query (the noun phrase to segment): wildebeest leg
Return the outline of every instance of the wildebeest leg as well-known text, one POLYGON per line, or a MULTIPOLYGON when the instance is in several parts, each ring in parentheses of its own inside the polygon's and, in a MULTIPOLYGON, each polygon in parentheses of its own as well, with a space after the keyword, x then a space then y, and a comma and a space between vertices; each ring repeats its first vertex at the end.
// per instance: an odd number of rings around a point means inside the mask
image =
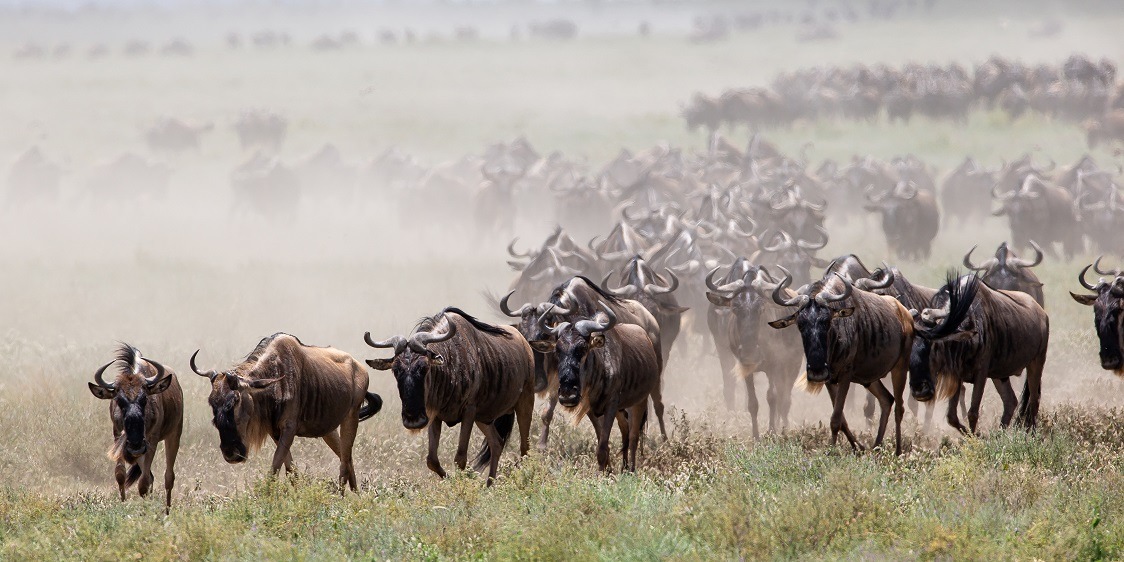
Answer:
POLYGON ((961 397, 963 393, 963 386, 961 383, 957 388, 953 395, 949 398, 947 414, 947 421, 950 426, 956 429, 963 434, 967 434, 970 432, 961 423, 957 414, 957 408, 960 402, 961 397))
POLYGON ((166 515, 170 513, 172 490, 174 486, 175 478, 175 474, 174 467, 178 453, 179 443, 181 435, 179 429, 171 435, 164 440, 166 464, 164 478, 164 485, 166 493, 166 515))
POLYGON ((618 410, 615 399, 608 402, 606 409, 606 414, 602 416, 597 420, 598 432, 598 439, 597 458, 600 471, 608 472, 610 468, 609 441, 610 439, 612 426, 618 410))
POLYGON ((291 457, 290 448, 295 438, 296 430, 295 425, 291 425, 282 427, 273 459, 272 466, 272 474, 277 475, 284 464, 290 471, 291 461, 291 457))
POLYGON ((859 446, 857 441, 847 426, 843 411, 845 405, 845 401, 849 387, 849 382, 827 384, 829 394, 832 398, 833 408, 833 412, 830 419, 830 424, 832 436, 832 445, 836 446, 838 433, 842 431, 854 450, 859 450, 859 446))
POLYGON ((735 361, 733 356, 729 349, 725 348, 721 338, 715 338, 722 378, 723 390, 723 397, 727 410, 733 410, 736 406, 735 402, 736 394, 736 377, 733 372, 735 361))
POLYGON ((759 406, 759 402, 756 394, 754 381, 755 377, 755 373, 747 372, 744 378, 746 388, 747 402, 747 409, 751 416, 752 432, 755 440, 760 438, 758 423, 759 406))
POLYGON ((1026 369, 1026 378, 1019 407, 1018 420, 1019 424, 1030 429, 1036 428, 1040 400, 1042 376, 1047 353, 1043 350, 1043 353, 1029 364, 1026 369))
POLYGON ((141 471, 141 475, 138 481, 138 493, 142 497, 147 495, 154 480, 154 477, 151 471, 152 462, 154 459, 156 451, 156 446, 152 444, 138 462, 141 471))
POLYGON ((497 430, 493 424, 485 424, 481 422, 476 422, 476 425, 484 435, 491 453, 489 461, 488 475, 486 482, 487 487, 492 485, 497 474, 499 461, 503 449, 504 443, 500 437, 497 430))
POLYGON ((359 423, 358 407, 349 411, 339 426, 340 442, 340 450, 338 454, 340 461, 340 479, 341 495, 344 495, 344 485, 345 481, 352 491, 357 491, 357 479, 354 469, 352 453, 359 423))
POLYGON ((972 434, 976 434, 981 404, 986 386, 986 376, 982 370, 973 383, 973 389, 968 416, 969 429, 972 434))
POLYGON ((426 460, 427 467, 442 478, 446 478, 446 471, 441 467, 438 455, 438 450, 440 439, 442 422, 436 419, 432 419, 429 425, 428 432, 428 452, 426 460))
MULTIPOLYGON (((667 437, 664 420, 664 405, 662 401, 662 375, 661 380, 655 385, 650 395, 662 438, 666 441, 667 437)), ((645 410, 647 407, 647 401, 645 401, 645 410)))
POLYGON ((624 466, 626 470, 634 472, 636 470, 638 450, 643 429, 646 413, 646 404, 642 401, 639 405, 633 406, 629 411, 629 427, 627 433, 622 435, 622 441, 627 441, 628 444, 626 450, 628 453, 624 466))
MULTIPOLYGON (((621 447, 622 463, 622 467, 628 467, 628 461, 629 442, 630 434, 629 432, 631 411, 622 410, 616 413, 616 419, 622 438, 621 447)), ((645 403, 645 409, 647 407, 645 403)))
POLYGON ((893 397, 883 384, 881 380, 877 380, 866 386, 871 396, 875 397, 879 403, 880 409, 879 422, 873 447, 877 448, 881 446, 888 423, 890 412, 893 405, 893 397))
POLYGON ((555 409, 558 403, 558 392, 557 387, 555 384, 549 391, 546 405, 541 418, 542 424, 542 429, 537 447, 541 451, 545 451, 547 447, 549 432, 549 427, 554 416, 555 409))
POLYGON ((909 346, 904 351, 898 363, 891 372, 891 380, 893 392, 893 399, 895 407, 895 429, 896 433, 895 452, 896 455, 901 455, 902 449, 901 445, 902 437, 901 423, 904 416, 904 397, 907 380, 909 365, 909 346))
POLYGON ((868 392, 863 410, 864 416, 868 423, 868 427, 873 426, 876 409, 876 397, 872 394, 868 392))
MULTIPOLYGON (((287 474, 291 475, 294 474, 294 469, 291 451, 286 457, 284 461, 284 466, 287 474)), ((275 432, 271 437, 275 444, 275 447, 280 448, 280 432, 275 432)), ((335 446, 332 451, 339 455, 338 448, 338 436, 333 430, 333 435, 336 437, 335 446)), ((328 440, 326 436, 324 440, 328 440)), ((331 448, 331 443, 328 444, 331 448)))
MULTIPOLYGON (((460 431, 457 449, 454 461, 458 470, 465 470, 467 462, 467 453, 472 429, 475 422, 475 407, 469 405, 462 416, 460 431)), ((496 450, 495 456, 498 456, 500 451, 496 450)))
POLYGON ((1017 399, 1009 378, 994 378, 992 381, 1003 402, 1003 412, 1001 418, 1001 427, 1005 428, 1009 426, 1010 422, 1014 415, 1017 404, 1017 399))
POLYGON ((128 465, 122 461, 118 461, 115 467, 114 474, 119 487, 121 501, 124 502, 126 498, 125 494, 128 468, 128 465))
POLYGON ((520 398, 516 405, 516 417, 519 429, 520 441, 520 455, 525 456, 529 450, 529 436, 533 413, 535 396, 532 392, 526 392, 520 398))

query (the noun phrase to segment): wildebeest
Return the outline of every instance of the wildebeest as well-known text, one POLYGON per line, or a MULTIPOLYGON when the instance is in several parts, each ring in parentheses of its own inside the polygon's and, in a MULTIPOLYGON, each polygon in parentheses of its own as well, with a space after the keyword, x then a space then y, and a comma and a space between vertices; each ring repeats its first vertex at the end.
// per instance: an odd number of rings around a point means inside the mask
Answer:
POLYGON ((243 149, 250 148, 264 148, 275 152, 279 150, 284 141, 287 130, 287 119, 280 115, 272 112, 260 110, 242 111, 233 126, 243 149))
POLYGON ((911 375, 931 379, 935 375, 938 397, 948 399, 948 424, 964 433, 975 433, 986 382, 991 378, 1004 404, 1001 426, 1009 425, 1018 403, 1018 422, 1029 428, 1036 427, 1043 371, 1049 336, 1049 320, 1044 310, 1030 295, 1019 291, 992 290, 974 275, 959 276, 950 272, 947 282, 934 297, 930 305, 916 313, 914 348, 910 362, 911 375), (974 384, 966 429, 960 422, 955 408, 964 383, 974 384), (1025 370, 1027 374, 1021 400, 1017 400, 1009 379, 1025 370))
POLYGON ((1109 143, 1115 141, 1124 142, 1124 108, 1119 108, 1107 113, 1097 120, 1089 120, 1084 125, 1087 135, 1087 143, 1089 148, 1093 149, 1102 143, 1109 143))
POLYGON ((903 393, 913 340, 913 324, 908 311, 894 298, 854 289, 853 285, 838 274, 802 287, 791 298, 784 293, 791 281, 791 275, 785 270, 785 279, 773 290, 772 299, 778 305, 797 308, 790 316, 768 323, 773 328, 782 329, 796 324, 800 333, 808 369, 798 384, 805 381, 805 387, 816 392, 826 384, 833 407, 831 421, 832 443, 836 442, 838 434, 841 430, 854 449, 860 446, 845 422, 843 412, 846 398, 851 382, 864 386, 876 396, 882 408, 874 446, 880 446, 885 434, 891 406, 895 406, 896 454, 901 453, 901 421, 904 414, 903 393), (891 374, 893 394, 887 391, 881 380, 887 373, 891 374))
POLYGON ((159 442, 164 441, 166 462, 164 480, 166 495, 166 513, 170 510, 172 489, 175 481, 174 468, 183 426, 183 395, 175 373, 154 361, 143 357, 135 347, 122 343, 114 360, 101 367, 94 373, 94 382, 88 383, 91 393, 99 399, 110 400, 110 415, 115 441, 106 455, 116 464, 114 472, 122 501, 124 501, 126 489, 136 482, 140 496, 145 496, 154 480, 151 467, 159 442), (112 384, 103 379, 104 371, 115 363, 121 363, 121 369, 112 384))
POLYGON ((634 300, 642 305, 656 319, 659 329, 662 364, 666 365, 672 347, 679 333, 683 314, 689 308, 679 306, 673 293, 679 286, 679 280, 672 271, 666 269, 667 279, 653 271, 641 257, 636 256, 627 263, 621 277, 622 285, 614 289, 607 285, 613 274, 612 270, 607 274, 601 285, 603 289, 616 296, 634 300))
POLYGON ((213 127, 213 123, 191 124, 177 118, 165 118, 160 120, 145 132, 145 141, 149 148, 155 151, 178 152, 189 150, 199 151, 200 146, 200 136, 205 132, 210 131, 213 127))
MULTIPOLYGON (((583 318, 588 319, 597 314, 604 305, 611 309, 617 322, 641 327, 651 341, 656 350, 658 359, 663 357, 660 345, 660 331, 658 322, 639 302, 614 296, 584 276, 575 276, 554 289, 544 303, 534 307, 528 303, 513 311, 506 304, 511 295, 510 292, 501 302, 501 310, 509 316, 520 318, 520 331, 528 341, 545 341, 553 337, 552 333, 544 329, 543 323, 547 321, 574 323, 583 318)), ((554 357, 547 356, 536 362, 536 389, 541 391, 545 388, 549 393, 547 406, 542 416, 543 426, 539 441, 539 447, 544 449, 548 441, 549 429, 558 399, 557 377, 557 364, 554 357)), ((663 419, 664 408, 658 386, 656 392, 652 394, 653 405, 662 436, 666 439, 666 431, 663 419)), ((662 375, 662 359, 658 366, 662 375)))
POLYGON ((257 213, 269 220, 292 219, 296 216, 301 197, 301 185, 297 174, 276 157, 268 155, 259 150, 231 171, 230 178, 232 197, 232 210, 237 211, 246 210, 257 213))
POLYGON ((9 170, 6 183, 7 191, 5 198, 6 203, 15 204, 36 201, 53 201, 58 198, 60 183, 63 171, 61 166, 47 159, 41 149, 36 146, 32 146, 17 157, 9 170))
POLYGON ((369 381, 366 369, 348 353, 332 348, 307 346, 293 335, 277 333, 261 340, 252 352, 237 365, 226 371, 200 371, 196 364, 197 351, 191 356, 190 365, 195 373, 211 380, 211 390, 208 400, 213 412, 213 424, 221 437, 219 447, 225 460, 232 464, 241 463, 270 436, 277 445, 271 466, 275 475, 283 465, 290 474, 293 470, 290 449, 296 437, 322 438, 340 459, 339 483, 343 494, 346 484, 354 491, 357 487, 352 452, 359 422, 373 416, 382 408, 381 396, 367 391, 369 381))
POLYGON ((977 223, 971 221, 986 218, 990 201, 990 190, 995 181, 994 172, 981 167, 974 158, 968 157, 943 180, 940 193, 942 210, 942 221, 946 226, 954 217, 960 225, 977 223))
POLYGON ((1094 307, 1094 325, 1099 341, 1099 353, 1102 369, 1113 371, 1117 376, 1124 376, 1124 343, 1121 326, 1124 315, 1124 277, 1120 270, 1103 271, 1100 268, 1101 256, 1092 264, 1085 267, 1078 277, 1080 285, 1095 294, 1081 295, 1070 292, 1071 297, 1080 304, 1094 307), (1091 267, 1099 274, 1110 276, 1111 280, 1101 277, 1096 285, 1091 284, 1084 278, 1091 267))
POLYGON ((1019 250, 1027 248, 1032 238, 1040 242, 1044 248, 1052 252, 1054 242, 1061 242, 1065 259, 1070 259, 1082 249, 1082 239, 1071 194, 1065 189, 1043 181, 1035 171, 1027 166, 1004 173, 993 188, 992 194, 1002 205, 991 213, 995 216, 1007 216, 1011 232, 1013 246, 1019 250), (1017 188, 1004 191, 1005 186, 1011 185, 1011 179, 1019 182, 1017 188))
POLYGON ((939 213, 933 193, 928 190, 918 188, 912 181, 902 181, 893 189, 883 193, 872 194, 868 193, 868 202, 865 207, 867 211, 880 212, 882 227, 890 253, 900 259, 928 259, 931 252, 932 241, 936 237, 940 223, 939 213))
POLYGON ((1006 242, 1001 243, 997 249, 994 257, 977 266, 972 264, 970 257, 976 246, 971 249, 964 257, 963 262, 964 266, 973 271, 979 272, 982 281, 993 289, 1002 290, 1020 291, 1031 295, 1038 304, 1044 307, 1043 285, 1031 269, 1040 264, 1044 256, 1041 249, 1033 240, 1029 242, 1035 252, 1035 259, 1031 261, 1020 259, 1013 251, 1009 250, 1006 242))
POLYGON ((763 372, 769 382, 766 397, 769 408, 769 432, 787 429, 793 383, 797 380, 801 363, 799 336, 793 331, 774 332, 766 326, 768 321, 777 317, 785 310, 772 301, 769 296, 777 285, 764 267, 748 264, 745 268, 735 264, 733 271, 741 273, 740 277, 721 285, 714 284, 712 278, 719 268, 714 269, 707 275, 708 299, 715 307, 729 308, 731 317, 726 323, 727 332, 721 340, 715 333, 716 345, 726 345, 736 361, 734 376, 745 381, 748 403, 754 437, 759 437, 757 417, 758 403, 753 379, 756 373, 763 372))
POLYGON ((487 465, 489 486, 496 475, 500 456, 518 417, 520 437, 520 455, 526 455, 529 445, 529 431, 534 401, 534 362, 531 348, 516 328, 486 324, 456 308, 450 307, 433 316, 422 319, 409 337, 395 336, 380 342, 373 341, 368 333, 363 337, 370 347, 394 349, 393 358, 368 360, 367 364, 376 370, 392 370, 401 397, 403 425, 410 430, 428 429, 429 447, 425 464, 443 479, 447 475, 439 462, 438 453, 442 423, 450 426, 461 425, 455 462, 458 469, 465 469, 470 435, 474 423, 485 436, 485 442, 474 468, 481 470, 487 465))
POLYGON ((554 339, 532 341, 531 346, 541 353, 553 353, 558 366, 559 402, 573 413, 575 421, 587 416, 593 424, 598 437, 597 456, 599 468, 606 472, 609 468, 609 441, 614 419, 618 422, 622 435, 622 470, 635 470, 639 441, 647 413, 648 398, 659 404, 661 370, 660 357, 655 345, 643 328, 630 324, 620 324, 611 308, 601 301, 601 312, 592 318, 582 318, 572 322, 562 321, 549 327, 554 339))

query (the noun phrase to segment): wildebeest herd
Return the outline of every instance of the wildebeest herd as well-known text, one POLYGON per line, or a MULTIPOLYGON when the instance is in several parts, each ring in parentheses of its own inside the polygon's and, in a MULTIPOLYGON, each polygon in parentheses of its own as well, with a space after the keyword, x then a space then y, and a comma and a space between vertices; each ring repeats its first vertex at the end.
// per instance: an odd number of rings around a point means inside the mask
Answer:
MULTIPOLYGON (((940 190, 963 190, 944 204, 955 219, 973 221, 973 207, 952 204, 970 196, 1010 219, 1013 245, 1002 244, 982 263, 972 247, 962 258, 968 274, 952 273, 939 288, 914 285, 899 268, 884 263, 872 271, 854 254, 827 260, 817 254, 829 243, 828 223, 853 221, 856 202, 881 218, 891 256, 904 262, 924 258, 940 224, 937 184, 927 166, 911 155, 885 162, 859 157, 845 167, 826 162, 815 174, 755 134, 743 151, 716 135, 704 153, 690 154, 662 145, 635 156, 624 152, 594 177, 585 176, 557 156, 539 157, 525 140, 495 145, 481 161, 482 193, 504 184, 506 197, 533 167, 541 180, 553 186, 562 177, 602 195, 591 200, 577 196, 578 213, 611 213, 613 226, 583 245, 560 226, 536 249, 520 252, 514 239, 507 246, 516 275, 503 298, 493 298, 496 311, 511 318, 511 326, 492 325, 454 306, 422 319, 408 334, 363 335, 370 348, 388 350, 393 356, 367 360, 368 367, 394 373, 405 429, 429 432, 428 468, 445 477, 437 452, 442 426, 460 426, 454 464, 464 470, 473 425, 485 436, 474 465, 493 482, 503 449, 518 424, 521 455, 529 451, 535 395, 544 401, 538 446, 548 448, 549 427, 559 403, 576 421, 585 416, 594 427, 598 468, 611 470, 610 443, 614 425, 620 430, 621 470, 635 470, 650 407, 665 439, 664 370, 672 353, 719 356, 725 406, 735 408, 735 386, 744 383, 755 437, 759 435, 755 377, 765 375, 770 432, 788 428, 792 389, 828 390, 832 441, 841 432, 855 450, 863 448, 844 416, 852 383, 868 390, 868 418, 878 413, 874 447, 881 446, 893 413, 896 453, 902 453, 901 425, 907 403, 946 400, 948 425, 968 434, 977 431, 985 385, 990 379, 1003 403, 1000 424, 1036 428, 1049 335, 1041 283, 1032 270, 1050 254, 1067 258, 1084 248, 1085 236, 1104 251, 1114 251, 1090 226, 1096 213, 1116 209, 1116 174, 1098 168, 1088 156, 1061 170, 1035 166, 1027 156, 987 171, 970 160, 949 175, 940 190), (1010 380, 1026 373, 1020 398, 1010 380), (960 420, 959 408, 967 409, 967 427, 960 420), (964 383, 973 385, 967 405, 964 383)), ((265 337, 236 367, 204 371, 193 354, 189 367, 211 383, 209 401, 223 459, 241 463, 269 437, 276 443, 271 469, 292 468, 291 444, 296 437, 322 438, 340 459, 339 486, 358 486, 352 453, 359 422, 380 412, 382 398, 368 391, 368 374, 359 361, 339 350, 309 346, 287 333, 265 337)), ((165 487, 169 509, 184 400, 174 371, 124 344, 114 361, 96 370, 90 392, 109 401, 115 439, 110 454, 122 499, 133 482, 146 495, 153 482, 151 466, 159 441, 166 443, 165 487), (103 374, 115 362, 121 369, 110 383, 103 374)), ((1093 294, 1072 296, 1077 302, 1093 306, 1103 368, 1122 372, 1120 313, 1124 304, 1124 271, 1104 268, 1100 259, 1080 270, 1079 284, 1093 294), (1103 278, 1087 280, 1090 268, 1103 278)), ((558 191, 563 202, 575 189, 558 191)))

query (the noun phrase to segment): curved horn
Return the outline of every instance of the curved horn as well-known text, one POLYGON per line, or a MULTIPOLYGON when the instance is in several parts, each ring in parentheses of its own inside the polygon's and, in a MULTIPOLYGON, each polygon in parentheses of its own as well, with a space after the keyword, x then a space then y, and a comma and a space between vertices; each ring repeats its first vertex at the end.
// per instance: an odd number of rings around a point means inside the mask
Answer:
POLYGON ((145 378, 145 382, 146 386, 151 386, 163 379, 166 374, 166 368, 161 364, 150 359, 144 358, 144 360, 155 368, 157 372, 153 377, 145 378))
POLYGON ((809 298, 807 295, 798 295, 790 299, 786 299, 782 296, 784 290, 792 283, 792 276, 790 272, 782 266, 776 266, 783 272, 785 277, 776 287, 772 293, 772 298, 775 303, 781 306, 791 307, 794 306, 802 307, 808 302, 809 298))
POLYGON ((512 311, 509 306, 509 300, 514 294, 515 290, 513 290, 508 293, 500 300, 499 305, 501 312, 510 317, 520 318, 529 311, 533 309, 532 305, 529 303, 524 304, 517 311, 512 311))
POLYGON ((1044 253, 1037 243, 1032 240, 1028 242, 1035 251, 1035 259, 1032 261, 1025 260, 1020 258, 1013 258, 1007 259, 1009 263, 1017 267, 1034 267, 1038 265, 1043 261, 1044 253))
POLYGON ((95 372, 94 377, 94 381, 101 387, 112 390, 116 389, 115 385, 108 383, 103 379, 103 375, 106 369, 113 364, 117 360, 114 360, 104 365, 95 372))
POLYGON ((679 279, 670 269, 666 269, 670 279, 669 285, 665 287, 661 287, 656 284, 649 284, 645 285, 645 290, 649 295, 665 294, 673 292, 679 287, 679 279))
POLYGON ((574 325, 575 330, 584 337, 588 337, 595 332, 604 332, 613 328, 617 323, 617 318, 611 309, 604 302, 599 301, 602 310, 607 317, 606 322, 601 322, 594 320, 579 320, 574 325))
POLYGON ((218 374, 217 371, 211 370, 213 371, 204 372, 200 371, 196 364, 196 360, 197 356, 201 350, 197 350, 193 354, 189 360, 189 364, 192 370, 198 375, 207 377, 213 381, 218 374))
POLYGON ((427 353, 425 347, 430 344, 443 342, 448 340, 455 336, 457 329, 455 324, 446 317, 445 317, 448 328, 446 332, 437 334, 427 331, 417 332, 408 339, 407 345, 416 352, 421 353, 427 353))
POLYGON ((873 276, 858 280, 853 284, 863 290, 870 291, 888 288, 892 286, 895 280, 895 276, 892 270, 887 264, 883 263, 881 270, 884 274, 884 279, 877 282, 873 276))
POLYGON ((369 332, 366 332, 364 336, 364 340, 370 347, 377 348, 393 348, 395 355, 397 355, 404 351, 407 344, 406 338, 396 335, 386 340, 377 342, 373 341, 369 332))
POLYGON ((818 243, 813 243, 807 242, 801 239, 796 241, 796 245, 803 249, 815 251, 824 248, 828 243, 829 239, 829 235, 823 227, 817 225, 813 228, 821 235, 822 241, 818 243))
POLYGON ((829 303, 842 301, 848 298, 853 293, 853 286, 842 276, 836 272, 832 273, 844 283, 844 292, 841 294, 835 294, 824 288, 816 297, 817 302, 825 306, 829 303))
POLYGON ((1094 266, 1091 264, 1084 267, 1080 273, 1078 277, 1079 282, 1083 287, 1092 292, 1099 292, 1100 288, 1104 286, 1105 282, 1102 280, 1095 286, 1091 285, 1085 280, 1085 276, 1088 270, 1094 266))
POLYGON ((975 244, 964 257, 963 260, 963 265, 967 268, 974 271, 981 271, 987 269, 986 263, 985 261, 985 266, 976 266, 971 263, 970 257, 971 255, 977 247, 975 244))
POLYGON ((612 295, 619 297, 628 297, 635 293, 637 289, 631 285, 622 286, 614 289, 609 286, 609 281, 615 271, 611 270, 607 273, 606 273, 600 284, 600 287, 612 295))
POLYGON ((1121 275, 1121 271, 1119 269, 1115 270, 1109 270, 1105 271, 1100 269, 1099 265, 1104 256, 1100 255, 1092 265, 1095 272, 1101 275, 1110 275, 1117 276, 1121 275))
POLYGON ((705 278, 705 283, 706 287, 712 291, 720 291, 719 287, 715 284, 714 279, 714 275, 723 267, 720 265, 715 267, 709 271, 705 278))
POLYGON ((511 240, 507 247, 507 250, 510 256, 517 259, 526 258, 530 257, 530 252, 524 253, 519 253, 515 251, 514 247, 517 241, 518 241, 518 237, 516 237, 511 240))

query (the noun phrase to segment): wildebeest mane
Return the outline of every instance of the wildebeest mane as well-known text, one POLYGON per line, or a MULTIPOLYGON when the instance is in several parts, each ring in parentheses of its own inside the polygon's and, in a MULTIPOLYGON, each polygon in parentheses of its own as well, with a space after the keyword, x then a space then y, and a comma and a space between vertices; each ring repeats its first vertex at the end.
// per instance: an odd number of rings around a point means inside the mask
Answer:
POLYGON ((132 365, 141 359, 141 352, 133 346, 124 342, 118 342, 119 346, 115 355, 115 361, 122 364, 119 372, 123 374, 132 373, 132 365))
POLYGON ((946 283, 934 299, 934 304, 939 296, 947 295, 949 306, 949 314, 941 323, 931 328, 919 330, 918 334, 927 339, 937 339, 948 336, 956 332, 962 322, 967 318, 978 291, 980 282, 978 277, 974 275, 968 275, 966 281, 962 283, 960 274, 955 271, 948 271, 946 283))
POLYGON ((258 344, 243 360, 243 362, 255 362, 261 358, 271 343, 277 338, 283 336, 287 336, 292 338, 298 342, 301 346, 308 347, 295 336, 284 332, 278 332, 264 338, 258 344))
POLYGON ((603 298, 608 302, 616 304, 620 303, 621 299, 607 292, 595 282, 584 276, 579 275, 574 277, 582 280, 599 294, 603 298))
POLYGON ((507 338, 511 338, 511 334, 507 331, 497 326, 485 323, 456 307, 447 307, 439 314, 453 313, 459 315, 472 325, 475 329, 494 335, 501 336, 507 338))

